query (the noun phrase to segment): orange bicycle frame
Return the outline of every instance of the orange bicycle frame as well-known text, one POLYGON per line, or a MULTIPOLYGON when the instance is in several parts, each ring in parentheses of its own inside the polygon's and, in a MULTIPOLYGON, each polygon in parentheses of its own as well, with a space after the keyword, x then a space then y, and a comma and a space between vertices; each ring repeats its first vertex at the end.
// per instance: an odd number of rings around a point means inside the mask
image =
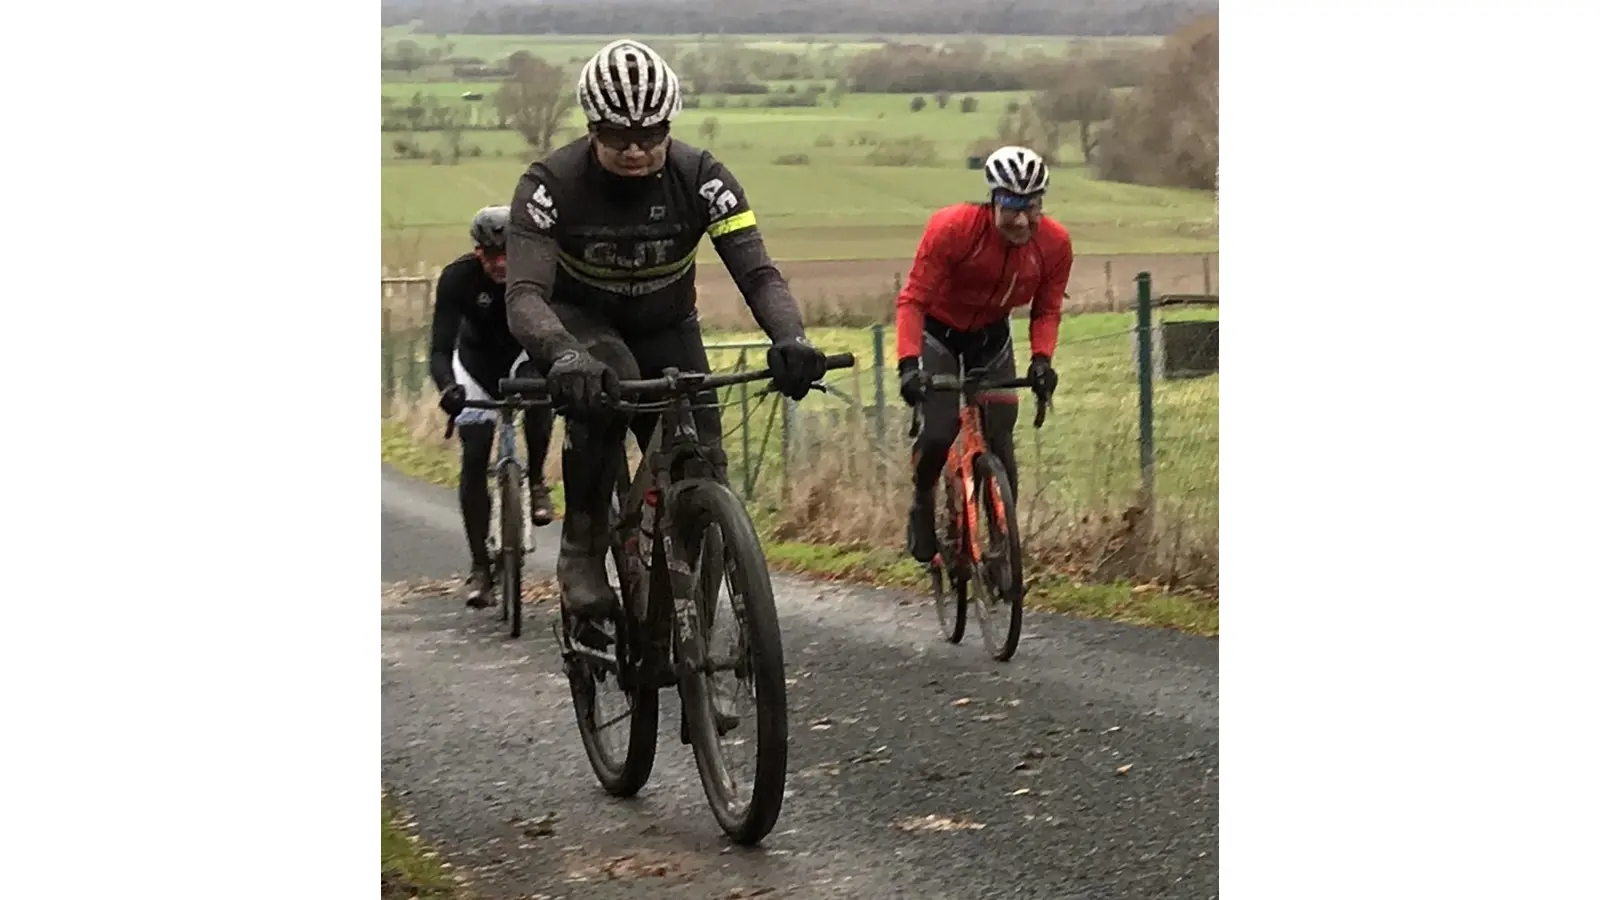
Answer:
MULTIPOLYGON (((961 402, 958 435, 947 456, 944 470, 947 483, 956 486, 960 493, 960 514, 963 525, 964 551, 974 564, 981 562, 983 555, 978 543, 980 513, 973 471, 977 457, 988 451, 982 432, 981 403, 968 403, 963 395, 961 402)), ((988 486, 991 496, 991 507, 995 513, 997 526, 1003 535, 1009 528, 997 486, 991 482, 988 486)))

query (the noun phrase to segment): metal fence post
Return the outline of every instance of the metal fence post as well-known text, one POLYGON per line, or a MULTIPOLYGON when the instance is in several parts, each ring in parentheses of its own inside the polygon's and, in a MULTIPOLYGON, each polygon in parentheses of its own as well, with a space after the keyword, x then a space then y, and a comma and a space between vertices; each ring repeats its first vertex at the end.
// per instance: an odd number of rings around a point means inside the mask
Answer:
POLYGON ((885 327, 883 323, 877 323, 872 326, 873 348, 874 408, 874 456, 879 462, 879 468, 883 468, 882 464, 887 453, 886 428, 886 402, 884 381, 885 361, 885 327))
POLYGON ((1139 391, 1139 431, 1141 486, 1140 505, 1146 510, 1146 517, 1153 513, 1155 493, 1155 458, 1153 432, 1153 376, 1151 326, 1152 316, 1151 276, 1149 272, 1140 272, 1136 278, 1137 296, 1138 369, 1139 391))

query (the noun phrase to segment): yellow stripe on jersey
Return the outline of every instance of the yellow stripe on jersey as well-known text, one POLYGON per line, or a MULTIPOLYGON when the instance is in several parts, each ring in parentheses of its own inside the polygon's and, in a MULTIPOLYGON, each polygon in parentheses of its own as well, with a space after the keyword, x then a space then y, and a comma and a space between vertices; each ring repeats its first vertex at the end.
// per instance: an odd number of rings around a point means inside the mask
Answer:
POLYGON ((736 231, 755 227, 757 221, 752 210, 743 212, 711 224, 707 230, 707 234, 714 239, 736 231))

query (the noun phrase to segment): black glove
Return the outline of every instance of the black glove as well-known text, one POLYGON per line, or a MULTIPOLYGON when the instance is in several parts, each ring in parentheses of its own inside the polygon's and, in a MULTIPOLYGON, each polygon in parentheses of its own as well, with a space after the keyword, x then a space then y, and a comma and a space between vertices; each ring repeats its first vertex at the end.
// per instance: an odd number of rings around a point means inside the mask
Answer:
POLYGON ((908 357, 899 360, 900 386, 900 393, 903 401, 909 406, 915 407, 926 399, 931 377, 920 369, 918 357, 908 357))
POLYGON ((618 394, 618 380, 614 371, 589 353, 581 350, 565 350, 557 356, 546 375, 547 388, 554 405, 570 413, 590 414, 604 410, 618 394))
POLYGON ((797 401, 806 397, 812 383, 821 380, 826 373, 826 356, 803 337, 791 337, 776 342, 767 350, 767 363, 772 375, 773 384, 779 392, 797 401))
POLYGON ((1057 375, 1051 364, 1049 357, 1038 353, 1032 357, 1026 377, 1034 382, 1034 392, 1042 397, 1048 397, 1054 393, 1057 385, 1057 375))
POLYGON ((439 407, 452 419, 459 415, 466 407, 467 395, 464 387, 458 384, 450 384, 440 393, 439 407))

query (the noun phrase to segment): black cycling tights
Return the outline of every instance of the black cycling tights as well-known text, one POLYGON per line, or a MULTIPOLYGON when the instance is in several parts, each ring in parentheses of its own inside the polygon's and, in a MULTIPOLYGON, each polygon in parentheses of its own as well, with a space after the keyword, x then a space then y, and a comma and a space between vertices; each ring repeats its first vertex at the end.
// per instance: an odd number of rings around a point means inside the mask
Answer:
MULTIPOLYGON (((494 448, 497 427, 494 423, 482 423, 458 427, 462 450, 462 466, 458 492, 471 559, 475 566, 488 564, 487 541, 490 513, 489 468, 494 448)), ((524 415, 522 424, 528 452, 528 488, 543 481, 544 462, 547 456, 552 433, 553 415, 547 406, 528 410, 524 415)))
MULTIPOLYGON (((568 440, 563 452, 563 475, 567 516, 563 523, 563 543, 586 553, 600 553, 609 541, 609 498, 618 476, 624 437, 631 428, 642 447, 648 442, 659 415, 651 413, 631 416, 603 415, 582 419, 569 417, 566 422, 568 440)), ((590 353, 613 369, 622 380, 659 376, 666 367, 706 373, 709 367, 697 320, 689 318, 650 334, 621 335, 608 321, 581 308, 558 303, 552 305, 566 328, 590 353)), ((718 479, 726 478, 726 461, 721 449, 721 422, 714 391, 696 395, 693 415, 699 440, 711 456, 718 479)))
MULTIPOLYGON (((963 360, 968 367, 980 366, 986 368, 986 377, 995 380, 1008 380, 1016 377, 1009 320, 1005 320, 976 332, 959 333, 929 316, 925 329, 921 359, 923 369, 931 374, 956 376, 963 360)), ((943 391, 930 394, 923 404, 924 426, 913 446, 914 488, 920 493, 931 491, 939 477, 959 429, 959 395, 943 391)), ((1013 433, 1018 414, 1017 396, 1007 391, 1003 396, 982 401, 985 442, 1005 467, 1014 498, 1018 487, 1013 433)))

